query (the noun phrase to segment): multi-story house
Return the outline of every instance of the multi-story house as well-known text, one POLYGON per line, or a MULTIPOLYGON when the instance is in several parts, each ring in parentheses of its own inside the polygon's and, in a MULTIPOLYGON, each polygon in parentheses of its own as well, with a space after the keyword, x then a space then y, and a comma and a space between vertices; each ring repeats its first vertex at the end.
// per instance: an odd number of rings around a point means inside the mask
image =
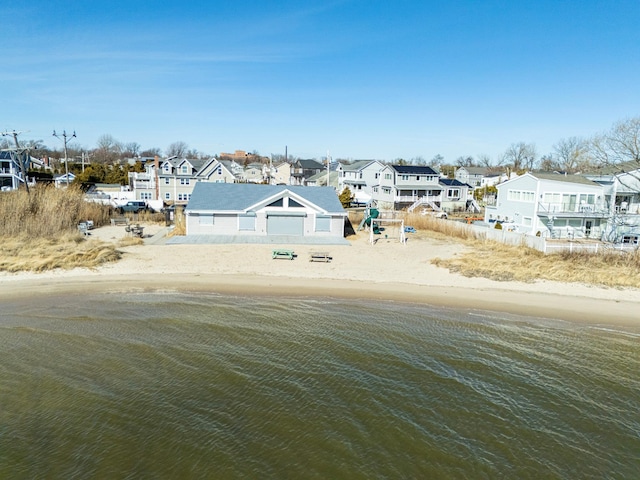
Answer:
POLYGON ((165 203, 186 205, 190 197, 197 179, 197 173, 203 166, 206 160, 194 159, 176 158, 172 157, 161 162, 157 175, 159 198, 165 203))
POLYGON ((225 183, 236 183, 236 177, 229 169, 230 162, 224 162, 213 157, 207 160, 192 160, 173 158, 167 159, 161 162, 155 161, 145 163, 145 172, 129 172, 129 186, 134 195, 134 199, 147 201, 147 203, 158 201, 165 203, 185 204, 189 199, 194 187, 197 182, 225 183))
POLYGON ((545 173, 527 173, 496 186, 498 191, 495 205, 487 205, 485 209, 485 221, 491 224, 500 222, 509 229, 527 234, 555 238, 572 238, 577 237, 600 238, 605 230, 609 213, 609 208, 605 200, 605 192, 603 186, 582 176, 545 173))
MULTIPOLYGON (((2 150, 0 153, 0 189, 3 191, 18 189, 20 185, 24 185, 25 181, 25 176, 20 165, 20 162, 25 154, 16 154, 15 152, 8 150, 2 150)), ((45 165, 42 161, 30 156, 26 160, 27 167, 30 164, 36 164, 40 166, 45 165)), ((35 184, 35 180, 26 178, 30 185, 35 184)))
POLYGON ((379 178, 384 166, 381 162, 374 160, 359 160, 352 163, 339 163, 336 168, 338 175, 338 189, 341 191, 348 187, 354 196, 356 201, 360 203, 367 203, 373 196, 373 188, 379 184, 379 178))
POLYGON ((613 167, 609 173, 586 174, 585 177, 603 186, 605 198, 609 211, 609 219, 603 239, 616 243, 630 243, 636 245, 640 245, 640 169, 635 161, 613 167))
POLYGON ((267 171, 268 169, 266 165, 262 163, 254 162, 256 163, 251 163, 246 166, 243 173, 243 177, 244 182, 249 183, 264 183, 267 178, 267 171))

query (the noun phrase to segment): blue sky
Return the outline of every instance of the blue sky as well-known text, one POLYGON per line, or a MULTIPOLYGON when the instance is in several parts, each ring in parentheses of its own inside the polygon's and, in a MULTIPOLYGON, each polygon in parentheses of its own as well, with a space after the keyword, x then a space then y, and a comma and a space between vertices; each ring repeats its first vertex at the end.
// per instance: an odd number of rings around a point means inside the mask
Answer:
POLYGON ((49 147, 60 148, 61 142, 51 136, 53 130, 76 131, 78 144, 93 149, 99 137, 107 133, 123 143, 138 142, 144 148, 165 148, 174 141, 184 141, 192 148, 211 154, 241 149, 266 155, 287 152, 303 158, 325 157, 388 160, 443 155, 448 163, 460 156, 485 154, 497 159, 513 142, 535 142, 539 153, 547 153, 560 138, 591 135, 609 129, 614 122, 640 115, 640 8, 639 0, 525 1, 417 1, 399 0, 253 1, 101 1, 85 2, 46 0, 19 2, 0 1, 0 12, 3 19, 0 129, 22 131, 21 139, 42 139, 49 147))

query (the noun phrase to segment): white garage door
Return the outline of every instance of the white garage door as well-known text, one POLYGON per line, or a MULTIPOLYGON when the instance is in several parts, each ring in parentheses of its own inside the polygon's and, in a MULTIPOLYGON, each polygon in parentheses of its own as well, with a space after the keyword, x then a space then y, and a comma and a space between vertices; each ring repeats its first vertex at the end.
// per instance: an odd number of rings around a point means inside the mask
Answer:
POLYGON ((270 215, 267 218, 267 233, 270 235, 289 235, 304 236, 304 217, 300 216, 270 215))

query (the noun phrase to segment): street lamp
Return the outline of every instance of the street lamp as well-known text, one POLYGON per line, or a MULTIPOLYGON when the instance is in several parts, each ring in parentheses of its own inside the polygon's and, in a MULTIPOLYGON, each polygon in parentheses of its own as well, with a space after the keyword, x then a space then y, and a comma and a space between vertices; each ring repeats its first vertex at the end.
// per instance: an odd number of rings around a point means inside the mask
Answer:
POLYGON ((67 187, 69 186, 69 176, 68 165, 67 144, 68 138, 75 138, 76 136, 75 130, 71 136, 68 136, 64 130, 63 131, 62 135, 57 135, 54 129, 53 134, 57 139, 62 137, 64 145, 64 151, 65 171, 67 187))

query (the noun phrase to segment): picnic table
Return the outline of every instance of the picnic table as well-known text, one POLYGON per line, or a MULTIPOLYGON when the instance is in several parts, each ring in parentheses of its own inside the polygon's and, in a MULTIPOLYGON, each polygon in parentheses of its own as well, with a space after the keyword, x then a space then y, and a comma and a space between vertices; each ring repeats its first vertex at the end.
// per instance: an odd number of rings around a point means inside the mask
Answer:
POLYGON ((327 263, 331 261, 333 259, 332 258, 328 252, 311 252, 310 255, 309 261, 312 262, 323 262, 327 263))
POLYGON ((125 229, 126 232, 131 234, 131 235, 140 237, 141 238, 143 237, 143 233, 144 227, 139 225, 140 224, 135 224, 137 225, 126 226, 125 229))
POLYGON ((294 250, 274 249, 272 252, 272 259, 286 259, 293 260, 295 255, 294 250))

